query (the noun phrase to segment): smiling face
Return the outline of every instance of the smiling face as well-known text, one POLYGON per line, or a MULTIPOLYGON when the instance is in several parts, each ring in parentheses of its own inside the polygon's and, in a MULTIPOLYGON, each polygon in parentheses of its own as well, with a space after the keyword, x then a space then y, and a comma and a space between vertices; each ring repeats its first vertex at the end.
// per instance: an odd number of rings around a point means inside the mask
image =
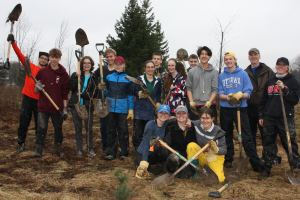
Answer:
POLYGON ((211 57, 212 56, 209 56, 207 51, 206 50, 202 50, 200 56, 199 55, 200 63, 203 64, 207 64, 211 57))
POLYGON ((224 62, 226 66, 230 69, 231 69, 236 67, 236 63, 237 59, 230 55, 224 57, 224 62))
POLYGON ((50 56, 49 58, 51 65, 57 66, 55 65, 59 65, 58 64, 61 59, 61 57, 59 58, 55 57, 51 55, 50 56))
POLYGON ((115 62, 117 63, 114 63, 115 70, 120 73, 121 72, 123 72, 123 70, 125 66, 125 65, 120 62, 115 62))
POLYGON ((39 65, 44 67, 48 65, 49 60, 47 56, 43 55, 42 54, 38 60, 39 60, 39 65))
POLYGON ((154 71, 155 71, 155 67, 153 63, 150 62, 146 64, 145 71, 147 75, 153 75, 154 71))
POLYGON ((200 118, 202 124, 205 130, 207 130, 211 128, 213 120, 215 119, 210 115, 206 113, 204 113, 200 118))
POLYGON ((282 62, 278 62, 278 64, 276 64, 276 70, 278 75, 283 75, 287 73, 288 69, 288 65, 287 65, 282 62))
POLYGON ((83 71, 90 71, 91 67, 91 61, 90 60, 86 58, 86 59, 83 60, 83 71))
POLYGON ((248 57, 249 60, 252 65, 257 66, 259 65, 259 61, 261 57, 260 58, 260 54, 257 53, 252 51, 252 53, 251 51, 248 57))
POLYGON ((105 55, 105 59, 108 64, 109 65, 113 65, 114 63, 115 55, 112 53, 108 53, 105 55))
POLYGON ((188 62, 190 66, 190 68, 192 68, 196 67, 199 62, 198 63, 198 59, 192 58, 191 57, 188 61, 188 62))
POLYGON ((166 112, 165 111, 161 111, 163 112, 157 113, 158 120, 161 120, 159 121, 164 122, 168 120, 170 115, 166 112))
POLYGON ((174 60, 169 60, 168 63, 168 69, 170 73, 178 72, 176 70, 176 64, 174 60))
POLYGON ((183 111, 180 111, 176 113, 176 118, 178 122, 186 122, 187 118, 188 118, 188 114, 187 113, 183 111))

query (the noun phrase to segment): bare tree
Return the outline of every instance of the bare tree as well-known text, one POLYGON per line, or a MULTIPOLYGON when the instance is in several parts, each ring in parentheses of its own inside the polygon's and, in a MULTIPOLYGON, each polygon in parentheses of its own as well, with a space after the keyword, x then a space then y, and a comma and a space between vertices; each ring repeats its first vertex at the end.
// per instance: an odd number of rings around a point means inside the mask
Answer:
POLYGON ((72 65, 74 66, 76 62, 75 61, 75 49, 73 45, 68 45, 66 52, 67 51, 65 58, 65 65, 66 69, 68 69, 69 76, 71 76, 72 66, 72 65))
POLYGON ((70 28, 68 22, 69 21, 63 20, 60 27, 60 31, 59 35, 56 40, 55 43, 55 47, 59 49, 63 52, 64 49, 63 49, 65 45, 67 39, 70 35, 70 28))
POLYGON ((300 68, 300 54, 296 56, 292 61, 290 65, 290 70, 295 71, 293 70, 298 70, 299 72, 300 68))

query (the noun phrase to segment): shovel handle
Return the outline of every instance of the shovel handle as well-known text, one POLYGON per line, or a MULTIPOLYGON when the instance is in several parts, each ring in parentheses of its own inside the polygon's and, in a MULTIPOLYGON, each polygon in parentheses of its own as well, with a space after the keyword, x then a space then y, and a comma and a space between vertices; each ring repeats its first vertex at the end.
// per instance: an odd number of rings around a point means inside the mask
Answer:
POLYGON ((218 192, 222 193, 229 185, 231 183, 229 182, 227 183, 218 190, 218 192))
MULTIPOLYGON (((82 56, 82 52, 78 50, 75 50, 75 55, 78 61, 79 62, 82 56)), ((80 67, 79 68, 80 70, 80 67)))
POLYGON ((96 49, 99 53, 99 55, 103 54, 104 47, 104 43, 96 43, 95 45, 96 49), (102 49, 100 49, 101 45, 102 47, 102 49), (98 48, 99 47, 99 50, 98 48))
POLYGON ((171 89, 168 94, 165 99, 164 98, 163 104, 165 104, 169 98, 172 91, 171 89))
POLYGON ((59 110, 59 112, 63 119, 67 119, 66 118, 62 112, 52 99, 44 89, 42 90, 45 95, 55 108, 58 112, 59 110))

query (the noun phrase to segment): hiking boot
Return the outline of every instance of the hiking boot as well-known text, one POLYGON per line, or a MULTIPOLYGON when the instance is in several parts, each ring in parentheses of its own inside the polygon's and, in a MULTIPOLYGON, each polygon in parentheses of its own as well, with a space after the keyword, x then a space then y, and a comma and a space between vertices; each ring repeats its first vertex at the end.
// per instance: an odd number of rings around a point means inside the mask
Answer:
POLYGON ((115 156, 111 155, 108 155, 104 157, 104 160, 108 160, 109 161, 115 159, 115 156))
POLYGON ((37 158, 43 157, 42 156, 43 146, 39 144, 36 144, 36 148, 34 154, 33 153, 32 157, 37 158))
POLYGON ((107 153, 107 146, 102 146, 102 153, 107 153))
POLYGON ((18 144, 17 153, 19 153, 25 150, 25 143, 20 143, 18 144))
POLYGON ((77 154, 80 158, 81 156, 82 158, 83 154, 81 150, 79 150, 78 149, 77 154))
POLYGON ((164 164, 160 163, 159 162, 153 170, 153 174, 155 175, 159 175, 164 167, 164 164))
POLYGON ((224 162, 224 167, 227 168, 233 168, 232 162, 224 162))
POLYGON ((279 157, 279 156, 275 158, 274 159, 272 162, 272 163, 274 166, 278 166, 282 164, 281 163, 282 157, 279 157))
POLYGON ((259 178, 266 178, 270 177, 270 172, 269 172, 266 170, 262 170, 259 176, 259 178))
POLYGON ((93 149, 91 149, 88 154, 89 157, 95 157, 96 155, 96 154, 93 149))
POLYGON ((59 156, 64 156, 64 152, 63 154, 61 146, 63 144, 56 142, 55 143, 55 153, 59 156))

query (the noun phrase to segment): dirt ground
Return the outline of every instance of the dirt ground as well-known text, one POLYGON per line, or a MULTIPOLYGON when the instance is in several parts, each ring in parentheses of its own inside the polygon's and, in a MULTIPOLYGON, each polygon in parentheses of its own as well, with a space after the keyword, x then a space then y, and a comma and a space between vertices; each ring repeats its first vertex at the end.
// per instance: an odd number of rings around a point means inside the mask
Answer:
MULTIPOLYGON (((141 180, 134 177, 134 157, 135 151, 131 143, 129 157, 122 161, 118 159, 111 161, 102 160, 105 154, 101 153, 101 145, 100 124, 99 118, 95 115, 93 131, 94 133, 94 148, 97 156, 93 158, 88 158, 85 153, 82 158, 76 157, 75 132, 71 116, 64 122, 63 129, 64 136, 63 149, 66 157, 60 158, 54 155, 54 140, 53 129, 50 119, 43 157, 38 160, 26 157, 34 153, 35 145, 35 138, 34 123, 32 122, 29 128, 26 141, 26 151, 16 155, 17 139, 17 133, 19 113, 18 109, 10 109, 0 112, 0 139, 1 143, 0 154, 0 199, 114 199, 113 194, 120 185, 113 174, 118 167, 124 168, 123 174, 128 176, 127 184, 133 191, 129 199, 211 199, 208 195, 209 192, 218 190, 223 185, 220 184, 209 187, 205 186, 194 180, 187 180, 175 179, 175 184, 164 189, 155 189, 150 186, 151 181, 141 180)), ((273 167, 270 178, 262 180, 257 179, 259 174, 252 171, 250 164, 248 172, 244 177, 242 181, 230 185, 222 194, 222 198, 229 199, 300 199, 300 186, 291 186, 284 172, 289 169, 286 155, 278 139, 279 149, 279 155, 283 158, 281 166, 273 167)), ((300 133, 300 107, 298 104, 296 116, 297 132, 300 133)), ((258 136, 258 151, 260 158, 262 151, 261 140, 258 136)), ((238 145, 237 136, 235 136, 236 156, 238 156, 237 151, 238 145)), ((130 122, 129 131, 132 136, 132 122, 130 122)), ((300 137, 297 135, 297 142, 300 143, 300 137)))

